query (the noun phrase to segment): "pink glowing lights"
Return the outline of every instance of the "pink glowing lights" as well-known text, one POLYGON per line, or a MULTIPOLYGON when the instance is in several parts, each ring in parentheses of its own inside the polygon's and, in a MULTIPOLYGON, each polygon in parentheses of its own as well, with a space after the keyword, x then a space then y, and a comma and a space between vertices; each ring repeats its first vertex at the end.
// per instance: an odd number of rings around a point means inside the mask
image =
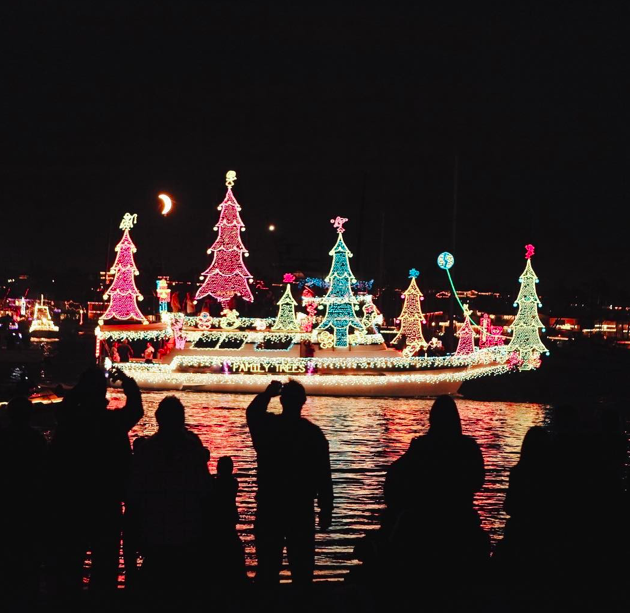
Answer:
POLYGON ((134 277, 139 273, 132 255, 136 252, 136 248, 130 237, 129 231, 137 221, 137 216, 126 212, 119 227, 123 230, 123 236, 115 249, 117 256, 110 272, 115 275, 111 287, 104 293, 104 299, 110 298, 110 303, 100 322, 110 319, 126 320, 133 319, 146 323, 146 319, 140 311, 136 301, 143 299, 136 286, 134 277))
POLYGON ((503 332, 502 326, 492 326, 490 316, 485 312, 480 322, 480 330, 479 347, 482 348, 494 346, 500 346, 504 345, 503 332))
POLYGON ((526 253, 525 257, 526 259, 530 259, 534 254, 535 248, 532 244, 527 244, 526 246, 525 244, 526 253))
POLYGON ((470 319, 470 309, 468 305, 464 305, 464 322, 458 333, 459 339, 458 346, 455 353, 456 356, 467 355, 471 354, 475 351, 474 342, 474 333, 470 319))
POLYGON ((218 231, 218 236, 208 253, 213 253, 213 259, 211 264, 202 274, 206 278, 196 295, 196 301, 209 295, 221 302, 225 307, 233 296, 238 295, 251 303, 253 299, 248 280, 253 277, 243 263, 243 255, 247 256, 248 252, 243 245, 240 234, 245 228, 239 214, 241 208, 234 196, 231 189, 231 185, 236 177, 234 173, 227 181, 228 188, 223 202, 219 205, 220 215, 217 225, 214 229, 218 231))
POLYGON ((342 225, 349 220, 349 219, 338 216, 334 219, 329 220, 331 222, 338 233, 343 233, 345 230, 342 225))

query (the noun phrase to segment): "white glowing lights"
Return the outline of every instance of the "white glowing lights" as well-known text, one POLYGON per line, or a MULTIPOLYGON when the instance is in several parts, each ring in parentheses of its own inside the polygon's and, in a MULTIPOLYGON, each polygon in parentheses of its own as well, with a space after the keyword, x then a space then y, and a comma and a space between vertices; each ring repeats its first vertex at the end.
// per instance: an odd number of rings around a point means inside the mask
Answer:
MULTIPOLYGON (((307 393, 327 393, 334 394, 336 389, 357 389, 357 395, 370 395, 378 392, 382 395, 418 395, 420 385, 438 386, 443 383, 459 383, 469 380, 491 375, 498 375, 508 373, 511 368, 506 364, 495 364, 471 369, 433 372, 377 374, 371 376, 342 374, 320 374, 316 373, 301 375, 301 366, 292 366, 290 374, 291 378, 300 382, 307 388, 307 393)), ((253 393, 266 387, 270 379, 270 375, 283 370, 247 369, 248 374, 230 373, 198 373, 170 372, 159 365, 147 365, 140 363, 120 364, 120 368, 132 376, 142 385, 174 389, 189 385, 204 386, 217 391, 226 391, 249 390, 253 393), (145 366, 152 366, 151 370, 145 366)))
POLYGON ((297 304, 292 295, 291 290, 291 281, 287 282, 285 291, 278 303, 279 308, 277 317, 272 329, 274 331, 282 330, 283 331, 300 331, 299 325, 296 319, 295 308, 297 304))
POLYGON ((513 333, 512 339, 507 347, 510 352, 517 352, 522 363, 518 366, 522 370, 531 370, 537 368, 540 364, 540 354, 549 352, 540 339, 539 330, 546 331, 538 315, 538 308, 542 306, 538 298, 535 285, 538 281, 531 264, 531 260, 534 250, 533 245, 526 245, 526 267, 519 280, 521 286, 514 306, 518 306, 518 312, 512 325, 513 333))
MULTIPOLYGON (((472 354, 461 356, 402 357, 376 356, 354 356, 346 354, 342 357, 330 356, 316 356, 308 358, 290 357, 291 362, 311 364, 321 371, 340 370, 369 371, 415 372, 423 371, 429 374, 434 370, 475 368, 495 364, 503 365, 509 363, 511 354, 503 347, 476 351, 472 354)), ((222 365, 227 360, 232 364, 258 364, 269 370, 272 365, 287 362, 287 357, 268 355, 247 355, 236 353, 232 354, 227 358, 219 353, 213 355, 211 350, 204 350, 193 354, 176 354, 169 364, 147 364, 140 362, 131 363, 130 367, 146 371, 167 372, 191 369, 213 369, 222 365)), ((205 337, 209 340, 224 339, 232 339, 218 332, 205 337)), ((268 339, 262 333, 256 340, 261 343, 268 339)), ((111 339, 111 334, 104 331, 101 337, 111 339)), ((301 339, 287 334, 286 339, 293 338, 297 343, 301 339)), ((255 339, 247 339, 250 344, 255 339)))
POLYGON ((50 315, 48 306, 44 305, 43 295, 41 299, 41 304, 36 304, 34 315, 29 331, 31 333, 40 331, 51 332, 57 332, 60 328, 55 325, 50 315))
POLYGON ((421 304, 423 296, 416 282, 416 278, 420 275, 418 270, 413 268, 409 271, 410 283, 404 294, 404 302, 402 311, 398 319, 400 322, 400 327, 398 333, 392 342, 396 344, 404 335, 406 343, 407 354, 412 355, 421 349, 426 349, 427 345, 422 332, 422 324, 427 324, 422 311, 421 304))

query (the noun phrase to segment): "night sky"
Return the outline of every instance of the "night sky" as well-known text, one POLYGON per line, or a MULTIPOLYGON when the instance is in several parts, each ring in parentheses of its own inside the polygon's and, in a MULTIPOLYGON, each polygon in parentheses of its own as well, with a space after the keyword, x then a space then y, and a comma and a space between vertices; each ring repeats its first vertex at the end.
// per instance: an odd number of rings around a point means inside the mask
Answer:
POLYGON ((453 273, 460 288, 515 288, 527 241, 537 245, 534 266, 544 288, 626 286, 630 264, 628 194, 627 16, 620 3, 565 3, 553 10, 514 2, 490 11, 444 3, 423 9, 389 2, 275 2, 125 2, 44 2, 4 3, 2 10, 2 155, 0 189, 3 229, 0 245, 0 271, 96 272, 105 269, 109 239, 112 250, 119 237, 118 222, 125 211, 139 213, 134 235, 140 272, 163 261, 169 275, 197 275, 207 267, 227 169, 238 171, 235 195, 241 204, 251 273, 265 276, 300 269, 310 274, 327 274, 335 235, 329 220, 338 215, 350 218, 344 238, 355 255, 352 264, 358 277, 370 279, 380 274, 402 286, 412 265, 421 271, 420 285, 447 285, 435 262, 438 252, 452 249, 457 259, 453 273), (459 166, 457 244, 451 242, 455 157, 459 166), (178 201, 171 217, 162 219, 156 195, 165 190, 178 201), (271 222, 278 226, 274 236, 266 229, 271 222), (380 266, 381 235, 385 256, 380 266))

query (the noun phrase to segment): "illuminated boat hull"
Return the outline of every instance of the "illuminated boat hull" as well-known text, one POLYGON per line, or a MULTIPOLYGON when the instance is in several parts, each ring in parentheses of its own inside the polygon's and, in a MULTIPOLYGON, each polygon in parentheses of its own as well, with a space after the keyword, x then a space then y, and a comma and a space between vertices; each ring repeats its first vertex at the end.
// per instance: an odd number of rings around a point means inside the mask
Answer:
MULTIPOLYGON (((134 369, 132 364, 121 365, 123 370, 136 379, 141 389, 152 390, 200 391, 222 393, 243 393, 254 394, 263 391, 273 379, 286 381, 290 378, 300 382, 305 388, 308 395, 380 397, 433 397, 444 394, 456 394, 464 380, 471 378, 471 370, 464 368, 456 369, 434 370, 430 372, 332 375, 320 374, 303 375, 251 374, 246 375, 207 373, 200 372, 190 373, 141 370, 134 369)), ((500 365, 475 368, 476 377, 502 373, 506 371, 505 367, 500 365)))
MULTIPOLYGON (((142 390, 176 390, 255 394, 264 390, 272 380, 286 381, 290 378, 303 383, 308 395, 388 397, 433 397, 444 394, 456 394, 464 380, 507 373, 510 369, 505 348, 477 350, 471 355, 435 357, 406 357, 382 343, 350 347, 344 349, 313 347, 312 355, 306 356, 300 342, 302 334, 295 334, 286 350, 261 348, 261 338, 270 337, 269 333, 250 332, 237 348, 199 346, 200 332, 193 328, 184 330, 182 348, 173 349, 161 359, 149 364, 139 360, 116 365, 137 381, 142 390)), ((102 328, 97 334, 110 341, 141 334, 145 338, 168 338, 170 331, 163 325, 156 324, 149 326, 128 325, 102 328)), ((225 331, 211 331, 209 335, 226 335, 225 331)), ((294 335, 281 333, 277 336, 290 337, 294 335)))

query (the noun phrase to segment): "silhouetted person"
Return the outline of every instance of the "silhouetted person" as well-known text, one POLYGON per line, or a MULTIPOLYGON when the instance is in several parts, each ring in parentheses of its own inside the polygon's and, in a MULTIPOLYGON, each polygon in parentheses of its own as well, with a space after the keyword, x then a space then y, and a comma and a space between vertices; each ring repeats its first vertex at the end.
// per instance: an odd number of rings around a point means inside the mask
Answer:
POLYGON ((129 343, 128 339, 124 339, 122 343, 118 344, 117 348, 117 352, 119 356, 119 361, 122 363, 126 363, 130 361, 134 354, 131 346, 129 343))
POLYGON ((505 528, 503 540, 499 543, 493 559, 497 570, 509 586, 510 608, 524 600, 540 600, 548 582, 539 580, 541 576, 552 576, 556 573, 552 563, 554 552, 555 527, 554 486, 555 482, 551 450, 551 437, 543 427, 536 426, 529 429, 523 440, 519 462, 510 471, 509 485, 505 499, 504 508, 509 517, 505 528))
POLYGON ((214 479, 214 503, 216 511, 215 515, 222 526, 229 527, 235 527, 238 522, 239 516, 236 504, 236 497, 238 492, 239 486, 237 478, 233 474, 234 465, 232 458, 228 456, 222 456, 217 463, 217 473, 214 479))
POLYGON ((122 518, 122 507, 131 458, 131 450, 128 434, 143 415, 141 394, 135 381, 116 369, 109 372, 112 380, 120 380, 127 402, 122 409, 108 411, 107 380, 100 369, 93 367, 84 372, 76 386, 66 394, 57 414, 58 425, 52 440, 50 450, 50 477, 49 482, 55 543, 57 586, 63 596, 78 592, 82 584, 83 563, 87 552, 91 550, 90 590, 109 593, 116 589, 122 518))
POLYGON ((44 501, 42 490, 47 443, 43 435, 29 425, 33 406, 26 397, 17 397, 8 402, 7 409, 9 423, 7 428, 0 430, 0 530, 0 610, 3 602, 11 606, 33 606, 37 595, 41 554, 41 511, 44 501))
POLYGON ((414 438, 405 454, 391 465, 387 473, 384 492, 387 508, 382 526, 389 539, 389 549, 384 562, 384 573, 388 575, 393 589, 417 589, 421 579, 423 593, 436 595, 447 581, 449 594, 457 592, 458 588, 474 582, 489 554, 489 540, 481 527, 479 517, 473 505, 474 494, 480 490, 484 482, 485 474, 483 458, 479 446, 473 438, 463 435, 460 418, 454 400, 448 396, 440 396, 430 410, 428 434, 414 438))
POLYGON ((213 479, 212 517, 213 525, 211 531, 212 549, 215 553, 216 561, 214 574, 219 586, 233 587, 239 585, 243 585, 246 581, 245 559, 242 544, 237 532, 237 525, 239 517, 236 501, 239 486, 237 478, 233 474, 234 465, 231 456, 222 456, 217 463, 217 473, 213 479))
MULTIPOLYGON (((164 604, 193 599, 202 579, 202 554, 206 546, 207 526, 211 488, 211 479, 207 466, 210 455, 197 435, 186 428, 184 407, 176 396, 167 396, 160 403, 155 413, 159 431, 150 437, 136 440, 129 494, 130 506, 138 532, 137 537, 140 551, 145 558, 141 573, 145 579, 150 597, 164 604)), ((212 548, 208 546, 206 555, 213 555, 212 548)))
POLYGON ((257 457, 257 506, 255 532, 258 567, 256 581, 264 586, 272 586, 278 583, 285 545, 293 582, 301 586, 308 586, 312 582, 314 569, 315 537, 314 499, 318 499, 320 528, 325 531, 330 526, 333 508, 333 493, 328 444, 321 429, 300 415, 306 399, 305 389, 298 382, 292 381, 284 385, 274 380, 264 392, 256 396, 247 409, 247 421, 257 457), (279 416, 267 412, 270 399, 279 395, 283 411, 279 416))

